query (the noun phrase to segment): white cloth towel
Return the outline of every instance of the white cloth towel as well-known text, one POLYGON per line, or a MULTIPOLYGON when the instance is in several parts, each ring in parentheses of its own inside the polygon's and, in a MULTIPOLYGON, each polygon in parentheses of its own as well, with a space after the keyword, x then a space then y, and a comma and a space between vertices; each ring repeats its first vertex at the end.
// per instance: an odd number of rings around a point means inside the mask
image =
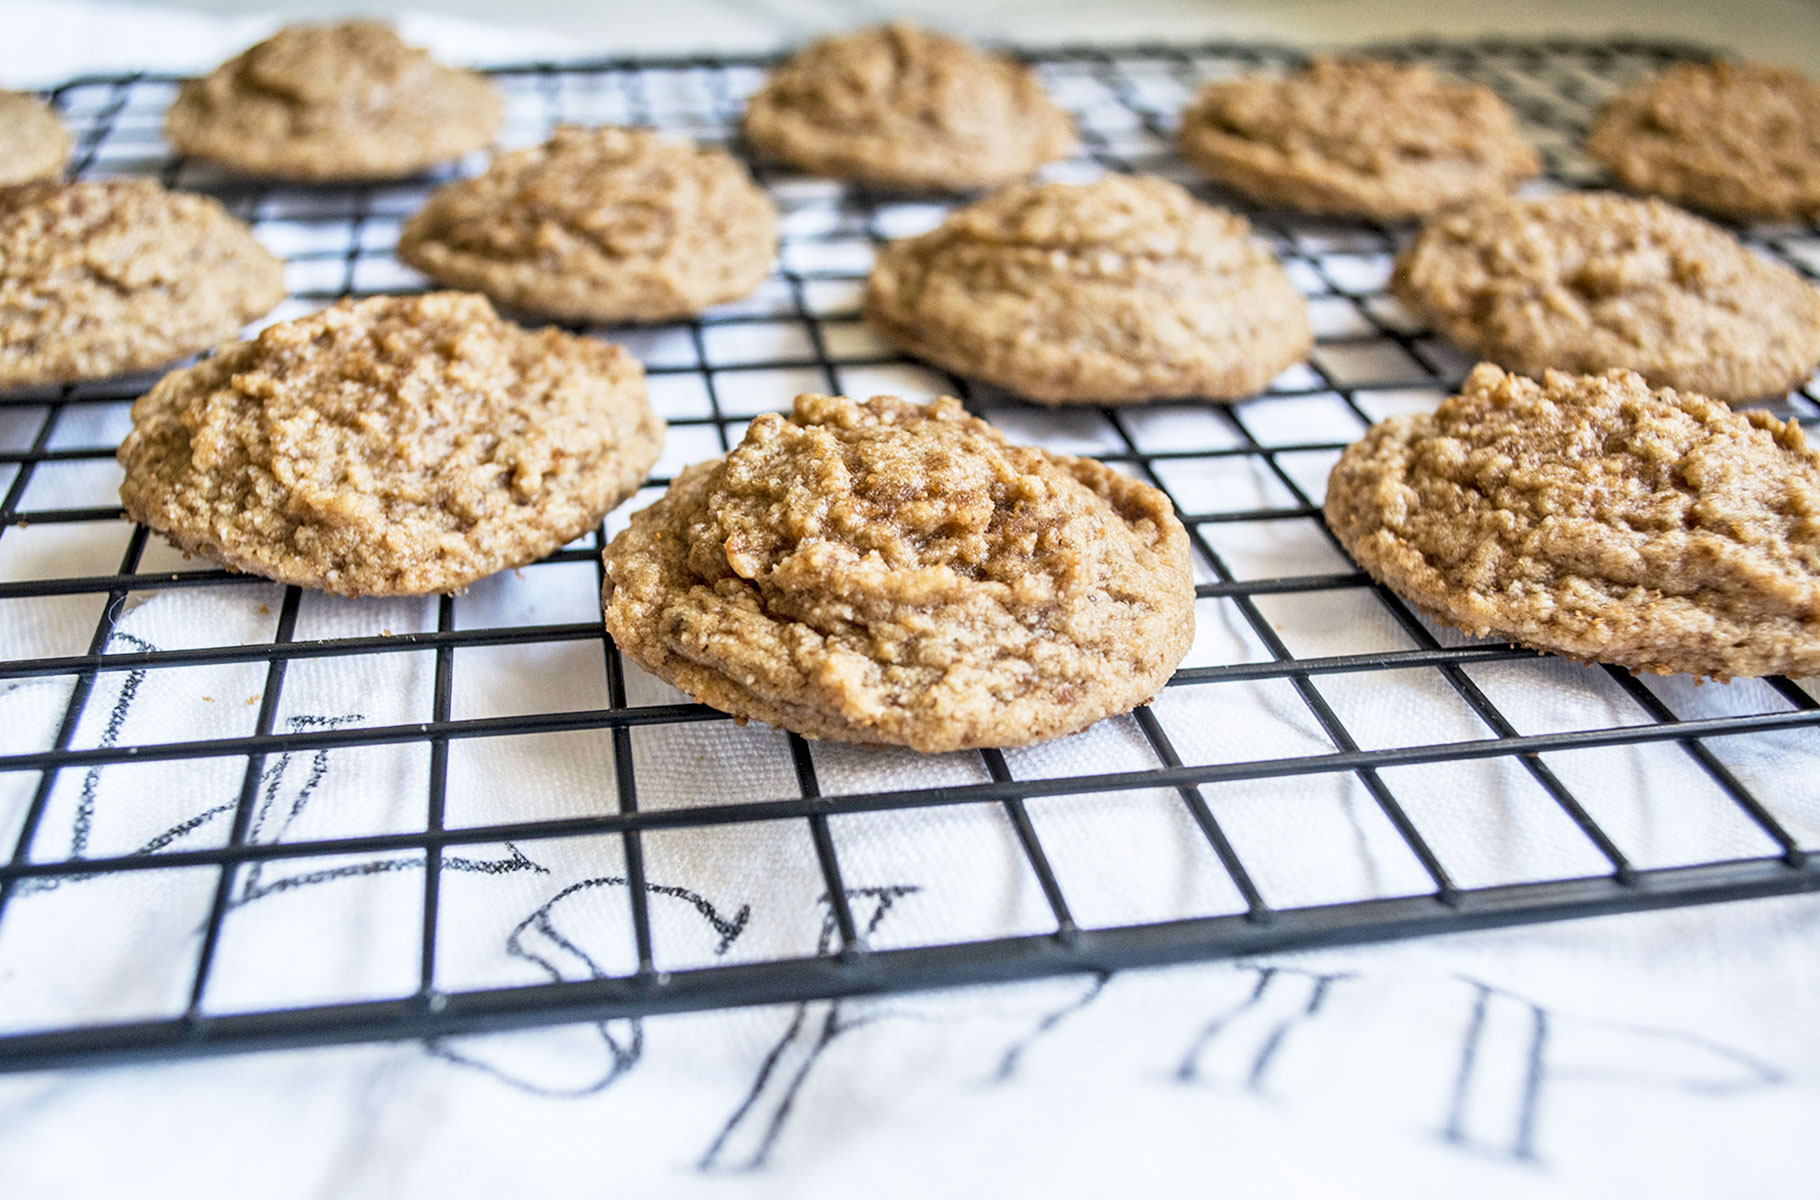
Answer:
MULTIPOLYGON (((423 1197, 457 1195, 1196 1195, 1771 1196, 1803 1191, 1820 1110, 1820 898, 1798 897, 1347 949, 946 992, 631 1020, 436 1043, 354 1047, 0 1080, 0 1196, 423 1197)), ((417 987, 424 855, 408 850, 271 862, 237 875, 201 1009, 210 1014, 411 994, 417 987)), ((0 1032, 171 1015, 186 1004, 217 873, 196 867, 21 885, 0 921, 0 1032)), ((448 991, 620 974, 636 966, 620 840, 605 836, 454 846, 443 855, 436 985, 448 991)), ((1051 930, 1054 920, 1001 807, 972 805, 832 818, 830 826, 857 920, 878 949, 1051 930)), ((833 929, 806 822, 780 821, 644 835, 656 967, 672 970, 816 953, 833 929)), ((1082 927, 1242 912, 1244 901, 1173 790, 1031 799, 1028 813, 1082 927)), ((1268 903, 1281 907, 1424 893, 1430 877, 1355 775, 1320 775, 1202 789, 1268 903)), ((1384 780, 1462 886, 1600 874, 1608 863, 1519 762, 1495 759, 1384 770, 1384 780)), ((1678 746, 1663 744, 1549 754, 1546 762, 1639 867, 1768 855, 1775 845, 1678 746)), ((229 757, 62 771, 31 845, 38 860, 222 845, 247 764, 229 757)), ((429 784, 428 748, 410 744, 274 754, 257 777, 249 841, 273 843, 422 830, 429 784)), ((275 22, 17 2, 0 5, 0 80, 17 85, 123 63, 192 71, 246 44, 275 22)), ((450 743, 447 827, 617 812, 612 740, 586 731, 450 743)), ((255 727, 266 663, 101 673, 72 744, 101 747, 241 736, 255 727)), ((630 738, 641 811, 798 794, 781 733, 711 722, 635 728, 630 738)), ((1172 687, 1153 711, 1186 763, 1330 754, 1336 747, 1288 681, 1172 687)), ((421 651, 291 662, 274 721, 278 731, 409 724, 432 717, 435 658, 421 651)), ((450 716, 459 719, 606 707, 599 642, 582 639, 458 651, 450 716)), ((262 643, 281 619, 283 589, 245 579, 130 596, 109 653, 262 643)), ((1323 674, 1314 685, 1364 749, 1486 738, 1491 731, 1438 675, 1323 674)), ((1475 683, 1524 734, 1646 722, 1638 703, 1603 671, 1529 658, 1469 668, 1475 683)), ((1298 658, 1409 649, 1412 637, 1368 590, 1261 595, 1260 613, 1298 658)), ((1805 846, 1820 848, 1820 745, 1807 730, 1720 740, 1709 747, 1805 846)), ((487 579, 457 601, 462 627, 596 622, 597 567, 582 559, 487 579)), ((131 529, 103 522, 8 529, 0 541, 0 579, 112 573, 131 529)), ((1209 524, 1202 531, 1238 578, 1345 570, 1312 521, 1209 524)), ((826 794, 981 780, 978 758, 812 745, 826 794)), ((835 373, 723 372, 716 399, 734 415, 779 407, 797 387, 933 392, 941 381, 911 368, 853 365, 835 373)), ((1034 779, 1158 765, 1136 721, 1121 717, 1061 742, 1005 755, 1013 776, 1034 779)), ((0 645, 7 659, 86 653, 102 596, 0 602, 0 645)), ((1294 496, 1246 458, 1164 462, 1162 477, 1190 512, 1283 505, 1294 496)), ((396 635, 436 628, 436 600, 351 602, 307 593, 297 611, 297 639, 396 635)), ((1264 445, 1350 440, 1362 424, 1334 395, 1244 405, 1237 419, 1264 445)), ((73 683, 55 676, 0 684, 0 753, 48 747, 73 683)), ((450 60, 494 62, 559 52, 550 36, 414 17, 405 29, 450 60)), ((1269 652, 1231 601, 1201 600, 1189 667, 1265 660, 1269 652)), ((1128 414, 1139 450, 1218 451, 1232 427, 1189 405, 1128 414)), ((112 462, 40 466, 21 503, 26 510, 111 505, 112 462)), ((1086 454, 1124 444, 1099 415, 992 411, 1014 437, 1086 454)), ((1646 684, 1684 719, 1788 707, 1766 684, 1646 684)), ((713 362, 791 359, 802 331, 785 321, 709 328, 713 362)), ((1435 391, 1370 390, 1370 357, 1336 343, 1319 362, 1375 416, 1436 402, 1435 391)), ((804 288, 828 338, 865 357, 850 281, 804 288)), ((103 446, 121 436, 123 405, 69 408, 53 444, 103 446)), ((838 233, 842 216, 825 186, 790 192, 785 232, 838 233)), ((832 237, 785 248, 793 267, 864 270, 866 240, 832 237)), ((0 773, 0 846, 11 846, 38 777, 0 773)), ((1328 278, 1371 280, 1386 264, 1337 238, 1323 264, 1328 278)), ((710 427, 674 431, 659 474, 719 450, 710 427)), ((650 363, 694 356, 690 337, 656 329, 626 339, 650 363)), ((705 414, 693 375, 653 384, 666 416, 705 414)), ((257 227, 274 250, 307 250, 313 225, 278 214, 257 227)), ((1284 453, 1283 468, 1317 500, 1333 455, 1284 453)), ((0 446, 31 441, 42 409, 0 407, 0 446)), ((632 668, 630 703, 669 704, 680 694, 632 668)), ((928 224, 927 206, 897 205, 880 218, 894 234, 928 224)), ((153 538, 140 570, 199 570, 153 538)), ((762 289, 743 311, 788 311, 789 290, 762 289)), ((1316 321, 1346 321, 1350 302, 1315 297, 1316 321)), ((374 237, 396 228, 388 208, 365 226, 374 237)))

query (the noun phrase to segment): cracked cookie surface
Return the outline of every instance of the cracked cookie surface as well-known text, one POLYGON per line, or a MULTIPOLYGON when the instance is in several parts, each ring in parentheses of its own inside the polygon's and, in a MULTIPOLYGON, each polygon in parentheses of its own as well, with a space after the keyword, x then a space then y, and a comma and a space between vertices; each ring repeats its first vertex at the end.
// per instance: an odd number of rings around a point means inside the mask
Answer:
POLYGON ((208 76, 184 83, 166 116, 166 135, 179 152, 248 174, 303 181, 386 179, 408 176, 487 145, 501 122, 501 100, 491 82, 477 73, 437 65, 426 51, 406 45, 387 24, 357 20, 335 24, 289 26, 221 65, 208 76))
POLYGON ((1193 595, 1186 534, 1161 492, 1088 460, 1015 445, 947 397, 928 407, 885 396, 870 401, 804 394, 790 417, 761 415, 729 456, 687 468, 656 503, 635 515, 606 551, 605 623, 620 648, 647 670, 721 710, 822 739, 910 746, 925 751, 1020 745, 1068 733, 1147 701, 1161 688, 1193 639, 1193 595))
POLYGON ((676 143, 640 129, 559 127, 544 145, 498 156, 483 175, 440 187, 401 232, 398 257, 447 285, 482 290, 506 307, 559 319, 600 322, 668 320, 747 294, 764 278, 776 253, 776 207, 737 161, 721 150, 676 143))
POLYGON ((774 69, 748 103, 742 123, 746 136, 763 155, 814 173, 900 190, 966 190, 1010 181, 1071 152, 1076 143, 1072 121, 1052 101, 1029 69, 1006 57, 985 53, 959 39, 899 24, 817 40, 774 69))
POLYGON ((1640 671, 1725 677, 1812 672, 1820 667, 1820 457, 1808 448, 1798 425, 1755 412, 1739 414, 1709 397, 1651 388, 1632 371, 1584 377, 1551 371, 1541 383, 1482 363, 1434 414, 1396 416, 1378 424, 1344 453, 1328 484, 1327 521, 1361 566, 1389 587, 1452 625, 1585 661, 1611 662, 1640 671))
POLYGON ((70 136, 56 115, 34 96, 0 90, 0 187, 61 176, 71 145, 70 136))
POLYGON ((283 264, 259 244, 248 229, 211 198, 166 190, 150 180, 68 183, 40 182, 0 191, 0 387, 96 379, 159 368, 237 334, 246 322, 267 312, 283 298, 283 264))
POLYGON ((1681 64, 1620 94, 1600 114, 1587 138, 1586 150, 1630 190, 1654 194, 1717 215, 1740 219, 1820 218, 1820 85, 1791 69, 1762 64, 1721 62, 1709 64, 1681 64))
POLYGON ((318 314, 276 325, 162 381, 132 407, 133 427, 117 455, 126 473, 120 492, 128 514, 193 552, 236 570, 345 595, 425 594, 458 590, 495 571, 531 563, 584 533, 639 485, 658 452, 663 428, 648 406, 642 368, 620 347, 555 330, 527 331, 497 317, 484 298, 460 292, 342 302, 318 314))
POLYGON ((1090 184, 1012 185, 950 215, 931 233, 889 244, 879 252, 868 283, 863 312, 874 329, 922 359, 1046 403, 1118 403, 1178 395, 1228 400, 1250 396, 1307 353, 1312 341, 1306 303, 1272 255, 1252 240, 1244 218, 1200 203, 1176 184, 1155 177, 1111 175, 1090 184))
POLYGON ((1252 75, 1207 84, 1183 113, 1178 139, 1185 156, 1200 169, 1259 204, 1310 212, 1393 220, 1420 216, 1476 196, 1505 192, 1540 171, 1540 161, 1507 104, 1486 87, 1450 77, 1426 67, 1377 60, 1323 58, 1285 76, 1252 75))
POLYGON ((1575 193, 1525 200, 1501 197, 1432 218, 1396 262, 1391 285, 1397 297, 1452 341, 1509 369, 1536 376, 1549 368, 1589 374, 1619 367, 1637 371, 1652 383, 1739 402, 1781 392, 1804 382, 1820 360, 1820 291, 1787 268, 1752 253, 1730 233, 1666 203, 1603 193, 1575 193))

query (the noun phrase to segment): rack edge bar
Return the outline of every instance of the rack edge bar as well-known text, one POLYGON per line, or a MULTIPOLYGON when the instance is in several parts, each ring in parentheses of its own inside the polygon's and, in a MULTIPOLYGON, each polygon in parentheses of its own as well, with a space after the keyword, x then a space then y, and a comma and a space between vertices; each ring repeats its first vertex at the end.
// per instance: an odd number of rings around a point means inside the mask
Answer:
POLYGON ((1820 855, 1797 862, 1768 858, 1640 872, 1630 884, 1608 877, 1494 887, 1464 892, 1454 907, 1429 894, 1279 911, 1263 922, 1237 914, 1162 923, 865 953, 851 958, 808 958, 571 982, 202 1018, 120 1023, 0 1037, 0 1073, 125 1065, 248 1052, 425 1039, 713 1009, 801 1002, 1026 980, 1063 974, 1214 961, 1264 953, 1352 945, 1546 922, 1820 891, 1820 855))

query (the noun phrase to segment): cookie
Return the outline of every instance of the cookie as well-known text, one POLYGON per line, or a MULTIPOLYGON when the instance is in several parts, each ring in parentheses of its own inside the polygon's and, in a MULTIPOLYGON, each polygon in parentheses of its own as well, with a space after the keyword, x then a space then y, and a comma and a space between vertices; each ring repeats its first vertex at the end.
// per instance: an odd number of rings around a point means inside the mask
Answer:
POLYGON ((1789 269, 1754 254, 1724 230, 1660 201, 1635 199, 1608 193, 1581 193, 1526 200, 1498 198, 1434 217, 1396 261, 1391 286, 1396 296, 1457 344, 1512 370, 1536 376, 1549 368, 1590 374, 1613 368, 1636 370, 1653 385, 1695 391, 1731 402, 1785 392, 1809 378, 1820 359, 1820 292, 1789 269))
POLYGON ((210 198, 165 190, 152 181, 35 183, 0 191, 0 388, 95 379, 158 368, 238 334, 244 323, 269 311, 284 297, 283 264, 256 241, 249 229, 210 198))
POLYGON ((1008 182, 1071 152, 1076 144, 1072 121, 1052 102, 1030 70, 1007 57, 986 54, 961 40, 898 23, 815 41, 774 70, 749 101, 742 121, 746 137, 763 155, 816 174, 857 181, 884 189, 916 191, 966 190, 1008 182))
POLYGON ((1820 85, 1791 69, 1758 63, 1681 64, 1620 94, 1601 112, 1585 143, 1587 153, 1608 168, 1624 188, 1657 195, 1721 216, 1740 219, 1820 218, 1820 85))
POLYGON ((1492 90, 1421 67, 1378 60, 1322 58, 1287 76, 1252 75, 1207 84, 1183 114, 1178 137, 1184 157, 1224 185, 1263 206, 1391 221, 1424 215, 1467 199, 1505 192, 1540 171, 1540 161, 1510 109, 1492 90))
POLYGON ((867 288, 863 312, 872 328, 919 358, 1046 403, 1121 403, 1179 395, 1227 401, 1251 395, 1309 351, 1311 335, 1306 303, 1272 255, 1251 240, 1244 218, 1197 202, 1182 187, 1155 177, 1108 176, 1090 184, 1013 185, 952 214, 931 233, 887 245, 878 255, 867 288))
POLYGON ((668 320, 746 295, 766 276, 774 256, 777 230, 776 208, 739 163, 721 150, 668 142, 647 130, 559 127, 544 145, 499 156, 482 176, 440 187, 401 232, 398 257, 447 285, 481 290, 510 308, 571 321, 611 322, 668 320))
POLYGON ((635 515, 605 553, 604 623, 620 649, 642 667, 724 712, 828 740, 905 745, 927 752, 1025 744, 1065 734, 1151 699, 1193 640, 1193 596, 1186 535, 1163 494, 1096 462, 1016 445, 946 397, 927 407, 887 396, 860 401, 804 394, 790 417, 761 415, 730 455, 685 469, 656 503, 635 515))
POLYGON ((347 300, 318 314, 277 325, 163 379, 132 407, 133 426, 117 454, 126 475, 120 493, 128 514, 192 553, 280 582, 351 596, 426 594, 458 590, 494 572, 535 561, 595 527, 605 513, 634 491, 657 456, 663 428, 648 406, 642 368, 620 347, 550 328, 532 333, 497 317, 485 298, 462 292, 347 300))
POLYGON ((1708 397, 1651 388, 1633 371, 1578 376, 1550 371, 1541 384, 1482 363, 1434 414, 1397 416, 1377 424, 1343 454, 1328 483, 1327 522, 1365 571, 1428 612, 1473 634, 1499 636, 1539 650, 1646 671, 1724 677, 1820 671, 1820 462, 1793 421, 1782 423, 1761 412, 1739 414, 1708 397))
POLYGON ((296 181, 373 180, 405 177, 487 145, 501 122, 501 100, 492 83, 479 74, 438 65, 424 50, 406 46, 387 24, 358 20, 336 24, 290 26, 228 61, 206 77, 185 83, 167 113, 165 134, 179 152, 238 172, 296 181))
POLYGON ((55 178, 61 175, 70 150, 71 138, 56 116, 33 96, 0 90, 0 186, 10 186, 45 178, 55 178))

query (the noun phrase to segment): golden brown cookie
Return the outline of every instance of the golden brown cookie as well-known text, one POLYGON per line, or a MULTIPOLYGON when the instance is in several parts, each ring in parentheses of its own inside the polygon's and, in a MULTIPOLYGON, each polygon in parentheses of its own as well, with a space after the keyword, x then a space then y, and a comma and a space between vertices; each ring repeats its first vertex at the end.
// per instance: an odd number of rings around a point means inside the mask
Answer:
POLYGON ((1758 412, 1739 414, 1704 396, 1650 388, 1638 374, 1617 370, 1589 377, 1550 371, 1542 384, 1483 363, 1434 414, 1397 416, 1375 425, 1343 455, 1328 484, 1327 521, 1361 566, 1377 579, 1438 618, 1481 636, 1491 634, 1550 652, 1664 674, 1684 672, 1719 677, 1811 673, 1820 668, 1820 462, 1797 426, 1758 412))
POLYGON ((1436 216, 1397 260, 1391 284, 1396 296, 1459 345, 1515 371, 1537 376, 1547 369, 1592 373, 1619 367, 1638 371, 1653 385, 1696 391, 1733 402, 1786 391, 1807 379, 1820 361, 1820 292, 1789 269, 1752 253, 1726 231, 1660 201, 1635 199, 1608 193, 1578 193, 1526 200, 1497 198, 1436 216))
POLYGON ((167 113, 166 135, 179 152, 245 173, 301 181, 388 179, 408 176, 487 145, 501 121, 501 99, 490 81, 477 73, 440 66, 425 51, 405 45, 387 24, 357 20, 337 24, 289 26, 225 63, 208 76, 185 83, 167 113))
POLYGON ((1147 701, 1161 688, 1193 639, 1193 596, 1186 535, 1162 493, 1089 460, 1014 445, 946 397, 927 407, 884 396, 861 403, 842 397, 803 395, 790 416, 762 414, 727 457, 686 468, 658 502, 638 513, 606 550, 605 623, 618 646, 640 665, 714 707, 821 739, 907 745, 923 751, 1020 745, 1068 733, 1147 701))
POLYGON ((0 387, 95 379, 157 368, 237 334, 246 322, 267 312, 283 298, 283 265, 212 198, 165 190, 149 180, 70 183, 35 183, 0 191, 0 387))
POLYGON ((546 144, 499 156, 482 176, 440 187, 401 232, 398 257, 446 284, 483 291, 505 306, 562 320, 604 322, 671 320, 747 294, 764 278, 775 254, 777 209, 739 163, 722 150, 675 143, 638 129, 559 127, 546 144))
POLYGON ((70 136, 54 113, 33 96, 0 90, 0 186, 10 186, 39 179, 60 177, 68 156, 71 143, 70 136))
POLYGON ((492 573, 533 562, 587 531, 639 485, 657 455, 663 428, 648 406, 642 368, 620 347, 550 328, 532 333, 497 317, 485 298, 462 292, 343 301, 327 311, 276 326, 166 377, 132 407, 133 427, 117 455, 126 472, 120 495, 129 514, 182 547, 238 571, 345 595, 429 594, 460 589, 492 573))
POLYGON ((1261 205, 1313 212, 1396 220, 1426 214, 1469 198, 1505 192, 1540 171, 1540 161, 1507 104, 1486 87, 1452 78, 1425 67, 1378 60, 1322 58, 1287 76, 1252 75, 1207 84, 1183 114, 1178 138, 1185 157, 1220 182, 1261 205))
POLYGON ((764 155, 814 173, 900 190, 966 190, 1010 181, 1071 152, 1076 143, 1072 121, 1052 102, 1029 69, 1004 56, 986 54, 958 39, 896 23, 815 41, 773 70, 746 108, 742 126, 748 139, 764 155))
POLYGON ((929 234, 889 244, 879 253, 868 283, 864 312, 873 329, 923 359, 1047 403, 1120 403, 1178 395, 1229 401, 1251 395, 1308 352, 1312 341, 1306 303, 1272 255, 1251 240, 1244 218, 1197 202, 1180 186, 1154 176, 1109 176, 1089 184, 1012 185, 954 213, 929 234))
POLYGON ((1791 69, 1759 63, 1681 64, 1622 93, 1602 111, 1587 139, 1586 150, 1630 190, 1654 194, 1721 216, 1742 219, 1820 217, 1820 85, 1791 69))

